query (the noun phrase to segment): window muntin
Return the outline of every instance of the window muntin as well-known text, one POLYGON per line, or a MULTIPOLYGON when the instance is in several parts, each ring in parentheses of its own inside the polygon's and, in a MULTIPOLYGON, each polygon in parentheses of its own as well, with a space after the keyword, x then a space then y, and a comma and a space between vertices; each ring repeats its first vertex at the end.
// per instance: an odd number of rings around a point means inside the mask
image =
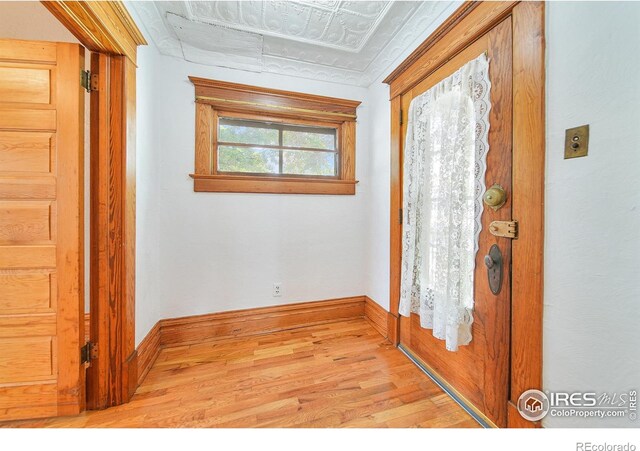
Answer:
POLYGON ((217 160, 217 173, 250 175, 337 178, 339 174, 339 153, 336 127, 302 126, 298 125, 241 119, 230 117, 220 117, 218 125, 217 160))

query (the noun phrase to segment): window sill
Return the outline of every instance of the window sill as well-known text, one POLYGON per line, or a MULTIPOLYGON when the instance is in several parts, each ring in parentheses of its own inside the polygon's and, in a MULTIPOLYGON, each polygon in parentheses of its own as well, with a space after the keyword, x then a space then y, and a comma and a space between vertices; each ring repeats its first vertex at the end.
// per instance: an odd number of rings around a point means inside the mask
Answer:
POLYGON ((340 195, 355 195, 355 186, 357 181, 329 179, 280 177, 255 177, 220 175, 189 174, 194 180, 194 192, 257 193, 286 194, 317 194, 340 195))

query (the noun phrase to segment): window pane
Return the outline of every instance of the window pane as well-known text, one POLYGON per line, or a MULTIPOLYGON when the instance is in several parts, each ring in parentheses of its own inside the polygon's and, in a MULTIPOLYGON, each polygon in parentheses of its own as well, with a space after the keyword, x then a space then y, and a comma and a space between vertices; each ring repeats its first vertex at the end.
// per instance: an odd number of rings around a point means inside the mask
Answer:
POLYGON ((271 128, 266 124, 262 124, 258 122, 227 119, 220 119, 219 132, 218 140, 222 142, 251 144, 262 145, 279 145, 279 131, 275 128, 271 128))
POLYGON ((279 173, 279 151, 272 149, 266 149, 255 147, 245 147, 219 146, 218 151, 218 170, 222 172, 262 173, 279 173))
POLYGON ((300 130, 290 129, 283 130, 283 145, 290 147, 301 147, 322 149, 335 150, 335 129, 319 129, 301 128, 300 130))
POLYGON ((283 173, 287 174, 300 175, 336 176, 336 154, 332 152, 321 152, 293 150, 285 150, 283 153, 283 173))

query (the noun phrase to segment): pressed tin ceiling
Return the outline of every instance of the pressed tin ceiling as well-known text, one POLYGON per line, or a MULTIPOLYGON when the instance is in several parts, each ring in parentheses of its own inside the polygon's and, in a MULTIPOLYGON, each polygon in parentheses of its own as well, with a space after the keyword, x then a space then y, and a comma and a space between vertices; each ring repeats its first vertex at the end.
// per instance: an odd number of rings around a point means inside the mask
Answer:
POLYGON ((387 70, 390 63, 427 30, 432 30, 443 21, 454 2, 432 1, 299 1, 202 1, 130 2, 140 16, 145 27, 161 53, 197 63, 261 72, 277 73, 307 78, 366 86, 387 70))

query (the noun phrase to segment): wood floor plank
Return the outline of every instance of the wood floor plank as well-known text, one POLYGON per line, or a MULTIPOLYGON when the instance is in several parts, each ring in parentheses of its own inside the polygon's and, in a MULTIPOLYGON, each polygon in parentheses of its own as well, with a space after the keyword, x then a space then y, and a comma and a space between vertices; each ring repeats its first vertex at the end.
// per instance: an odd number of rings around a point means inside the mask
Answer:
POLYGON ((127 404, 100 411, 86 412, 77 416, 0 424, 0 427, 120 427, 125 428, 194 427, 250 427, 327 428, 350 427, 480 427, 476 422, 399 351, 388 342, 364 319, 353 319, 258 336, 240 337, 163 349, 131 401, 127 404))

